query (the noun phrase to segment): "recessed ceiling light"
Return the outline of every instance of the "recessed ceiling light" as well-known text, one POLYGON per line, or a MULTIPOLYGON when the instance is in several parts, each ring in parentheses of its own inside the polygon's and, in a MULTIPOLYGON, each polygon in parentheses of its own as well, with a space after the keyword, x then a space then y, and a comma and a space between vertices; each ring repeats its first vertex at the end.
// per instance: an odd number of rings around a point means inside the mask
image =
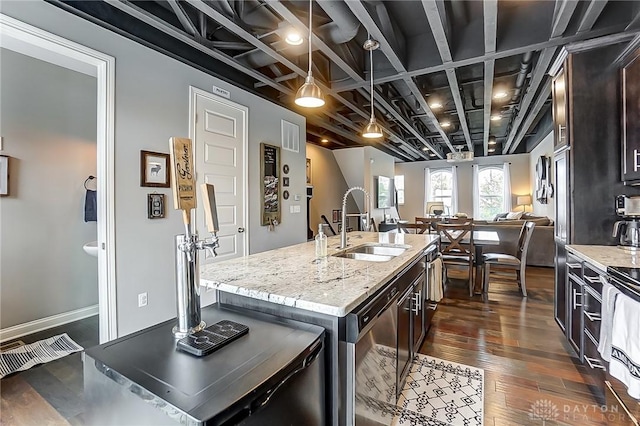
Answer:
POLYGON ((323 143, 327 143, 330 141, 326 138, 322 138, 321 141, 323 143))
POLYGON ((491 145, 495 145, 496 143, 496 139, 492 137, 492 138, 489 139, 488 144, 491 145))
POLYGON ((428 147, 425 146, 421 149, 424 151, 428 151, 428 147))
POLYGON ((450 127, 451 125, 452 124, 448 121, 443 121, 441 122, 440 123, 441 127, 450 127))
POLYGON ((428 106, 432 109, 441 109, 443 106, 441 102, 437 100, 435 100, 433 101, 428 103, 428 106))
POLYGON ((494 93, 493 98, 496 99, 503 99, 507 97, 508 95, 509 94, 505 91, 498 91, 494 93))
POLYGON ((436 154, 432 152, 428 155, 431 157, 435 157, 436 155, 436 154))
POLYGON ((493 121, 498 121, 502 119, 501 115, 497 114, 495 114, 491 116, 490 120, 493 121))
POLYGON ((495 148, 490 148, 489 147, 488 152, 493 153, 491 152, 495 152, 495 148))
POLYGON ((303 38, 299 32, 293 28, 290 28, 287 33, 286 37, 285 38, 285 42, 290 45, 301 45, 303 42, 303 38))

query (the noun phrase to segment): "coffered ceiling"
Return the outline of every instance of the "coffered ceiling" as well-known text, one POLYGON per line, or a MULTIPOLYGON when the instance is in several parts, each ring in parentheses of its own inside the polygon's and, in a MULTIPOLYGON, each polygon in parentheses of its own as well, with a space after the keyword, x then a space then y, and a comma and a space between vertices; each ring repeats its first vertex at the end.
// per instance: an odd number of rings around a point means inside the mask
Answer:
POLYGON ((314 110, 297 107, 292 100, 308 72, 308 1, 260 0, 204 1, 200 0, 88 1, 47 1, 296 111, 307 117, 307 140, 332 149, 367 145, 374 146, 405 162, 444 158, 449 151, 470 150, 477 156, 529 152, 552 128, 549 68, 565 44, 601 37, 633 38, 640 29, 640 2, 595 0, 404 0, 382 1, 356 0, 313 0, 312 70, 326 97, 326 106, 314 110), (383 139, 365 140, 360 133, 370 117, 370 79, 369 52, 361 47, 369 36, 381 44, 373 54, 375 116, 384 129, 383 139), (283 40, 291 27, 301 32, 305 42, 294 47, 283 40))

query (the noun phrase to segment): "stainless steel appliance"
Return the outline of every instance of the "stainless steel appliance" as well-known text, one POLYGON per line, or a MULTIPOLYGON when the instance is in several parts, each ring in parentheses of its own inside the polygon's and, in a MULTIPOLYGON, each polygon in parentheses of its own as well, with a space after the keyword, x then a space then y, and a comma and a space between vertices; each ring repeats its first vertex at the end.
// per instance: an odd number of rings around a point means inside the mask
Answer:
POLYGON ((249 327, 249 333, 208 356, 199 357, 177 350, 171 331, 174 319, 86 350, 84 356, 84 398, 86 405, 84 421, 88 424, 115 425, 262 425, 327 425, 324 380, 324 329, 318 326, 245 310, 221 306, 202 308, 202 319, 211 325, 223 319, 245 324, 249 327))
POLYGON ((413 322, 416 302, 423 294, 425 264, 424 258, 420 258, 399 273, 396 279, 386 286, 367 303, 353 310, 346 318, 346 396, 347 424, 379 426, 390 423, 393 417, 385 409, 392 410, 397 400, 397 391, 402 387, 405 374, 413 354, 413 322))
POLYGON ((617 221, 614 223, 612 236, 618 239, 619 243, 619 247, 634 251, 640 249, 640 220, 627 220, 623 221, 617 221))
POLYGON ((615 207, 617 215, 626 218, 640 218, 640 196, 634 196, 618 195, 615 199, 615 207))

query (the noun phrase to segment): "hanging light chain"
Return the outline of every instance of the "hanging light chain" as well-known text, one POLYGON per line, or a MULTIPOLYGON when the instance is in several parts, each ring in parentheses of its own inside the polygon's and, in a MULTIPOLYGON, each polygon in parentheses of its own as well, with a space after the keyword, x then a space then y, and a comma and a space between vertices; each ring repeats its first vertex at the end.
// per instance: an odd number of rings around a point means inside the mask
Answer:
POLYGON ((309 3, 309 38, 308 42, 309 46, 308 45, 309 54, 308 75, 311 76, 312 74, 312 48, 311 44, 312 40, 312 0, 310 0, 309 3))

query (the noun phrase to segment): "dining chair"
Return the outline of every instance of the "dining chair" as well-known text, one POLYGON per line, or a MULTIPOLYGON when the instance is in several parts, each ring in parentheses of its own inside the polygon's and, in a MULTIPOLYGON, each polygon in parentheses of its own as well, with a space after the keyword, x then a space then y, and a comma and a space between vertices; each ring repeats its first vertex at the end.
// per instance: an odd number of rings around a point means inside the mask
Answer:
MULTIPOLYGON (((532 234, 535 227, 535 222, 528 221, 523 224, 518 239, 518 243, 515 255, 500 253, 485 253, 482 260, 484 272, 482 285, 483 289, 483 296, 487 296, 492 265, 501 269, 508 269, 515 272, 515 280, 519 287, 524 297, 527 297, 525 275, 528 249, 532 234)), ((499 274, 503 277, 514 279, 512 271, 505 274, 499 274)))
POLYGON ((402 233, 412 233, 411 231, 413 230, 413 233, 420 234, 424 234, 424 233, 429 231, 429 224, 419 223, 411 223, 397 222, 397 232, 402 233))
POLYGON ((474 292, 474 279, 473 281, 474 259, 473 225, 471 222, 459 223, 452 223, 436 222, 436 230, 440 238, 442 259, 444 266, 444 276, 447 277, 447 269, 451 266, 455 267, 460 266, 464 267, 468 269, 468 280, 470 297, 472 297, 474 292))

